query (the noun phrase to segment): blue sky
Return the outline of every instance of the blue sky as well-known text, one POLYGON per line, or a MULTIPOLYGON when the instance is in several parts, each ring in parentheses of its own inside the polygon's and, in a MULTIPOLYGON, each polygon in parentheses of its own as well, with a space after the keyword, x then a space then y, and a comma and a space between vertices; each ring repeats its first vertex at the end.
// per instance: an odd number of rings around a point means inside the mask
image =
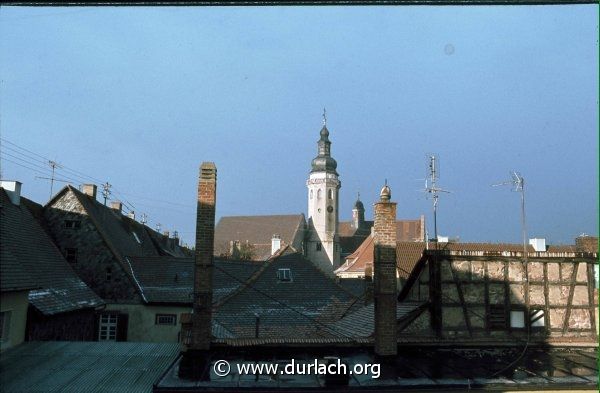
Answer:
POLYGON ((489 185, 509 178, 509 170, 519 170, 526 179, 527 222, 529 237, 546 237, 550 243, 571 243, 581 232, 598 234, 598 5, 566 6, 388 7, 265 7, 47 8, 1 7, 0 12, 0 124, 3 178, 23 181, 23 195, 43 204, 49 199, 49 182, 35 178, 49 173, 41 157, 47 157, 85 175, 86 180, 64 169, 57 172, 79 184, 92 178, 114 184, 114 198, 125 199, 138 214, 147 213, 152 227, 160 221, 163 230, 178 230, 186 242, 193 243, 198 164, 213 160, 219 169, 217 216, 307 213, 306 180, 316 148, 323 107, 327 109, 332 150, 342 180, 340 218, 348 221, 358 190, 370 216, 384 179, 388 179, 400 218, 417 218, 424 213, 432 230, 431 203, 421 191, 429 152, 440 156, 440 185, 453 192, 441 196, 438 217, 439 233, 469 241, 520 242, 520 197, 508 187, 493 188, 489 185), (39 155, 24 152, 5 140, 39 155))

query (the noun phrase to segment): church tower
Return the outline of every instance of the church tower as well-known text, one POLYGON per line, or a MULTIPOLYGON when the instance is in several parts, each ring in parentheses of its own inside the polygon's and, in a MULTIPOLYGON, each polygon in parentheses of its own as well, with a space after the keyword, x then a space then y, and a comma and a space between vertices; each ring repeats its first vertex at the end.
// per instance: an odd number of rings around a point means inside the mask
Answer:
POLYGON ((336 169, 338 164, 331 156, 330 152, 331 144, 329 140, 329 132, 326 126, 325 111, 323 117, 323 126, 320 132, 320 138, 318 142, 318 155, 312 161, 312 168, 307 182, 308 194, 308 232, 305 246, 307 257, 325 272, 332 273, 340 264, 340 249, 338 232, 339 216, 339 190, 341 186, 336 169))

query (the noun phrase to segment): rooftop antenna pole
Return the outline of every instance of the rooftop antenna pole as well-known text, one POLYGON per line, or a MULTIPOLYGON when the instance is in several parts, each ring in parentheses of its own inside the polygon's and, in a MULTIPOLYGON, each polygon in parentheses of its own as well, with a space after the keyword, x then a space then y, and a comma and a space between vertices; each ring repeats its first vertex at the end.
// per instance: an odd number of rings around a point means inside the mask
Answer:
POLYGON ((112 186, 107 181, 106 183, 102 185, 103 189, 102 193, 104 200, 104 204, 106 207, 106 203, 108 198, 111 193, 110 189, 112 186))
POLYGON ((432 195, 433 203, 434 229, 434 239, 437 244, 438 239, 437 224, 437 209, 439 194, 441 192, 450 193, 450 191, 437 187, 436 182, 439 177, 439 173, 438 162, 439 160, 436 155, 432 154, 429 157, 429 185, 426 177, 425 182, 425 192, 426 192, 432 195))
POLYGON ((525 204, 525 196, 524 179, 519 172, 511 171, 510 173, 512 178, 511 180, 498 183, 492 185, 492 187, 507 185, 512 185, 515 192, 520 192, 521 196, 521 226, 522 232, 523 254, 525 263, 527 263, 528 256, 527 249, 527 232, 526 227, 525 204))
POLYGON ((140 223, 141 222, 144 226, 147 222, 147 214, 145 213, 143 213, 141 219, 140 223))
POLYGON ((48 163, 52 170, 52 174, 50 180, 51 187, 50 190, 50 199, 52 198, 53 194, 53 185, 55 178, 55 169, 58 168, 62 168, 62 166, 55 161, 51 160, 49 160, 48 163))

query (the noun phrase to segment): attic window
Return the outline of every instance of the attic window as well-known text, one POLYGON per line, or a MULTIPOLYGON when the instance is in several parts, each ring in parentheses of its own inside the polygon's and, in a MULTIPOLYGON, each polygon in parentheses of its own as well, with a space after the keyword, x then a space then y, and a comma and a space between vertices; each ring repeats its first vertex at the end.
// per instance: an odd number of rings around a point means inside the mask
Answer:
POLYGON ((81 221, 79 220, 64 220, 65 228, 70 229, 79 229, 81 225, 81 221))
POLYGON ((532 328, 536 328, 543 329, 545 326, 545 314, 544 309, 532 309, 530 315, 530 325, 532 328))
POLYGON ((138 233, 132 232, 133 236, 138 243, 141 244, 141 241, 137 234, 138 233))
POLYGON ((278 269, 277 273, 277 277, 280 282, 291 282, 292 280, 291 269, 285 268, 281 269, 278 269))

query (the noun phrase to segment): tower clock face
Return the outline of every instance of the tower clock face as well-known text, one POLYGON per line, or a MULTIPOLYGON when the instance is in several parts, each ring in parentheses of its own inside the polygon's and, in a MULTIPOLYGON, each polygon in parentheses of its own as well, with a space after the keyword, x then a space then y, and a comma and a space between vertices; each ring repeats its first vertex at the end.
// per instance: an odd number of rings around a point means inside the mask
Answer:
POLYGON ((329 213, 333 212, 333 207, 332 206, 328 206, 327 209, 327 210, 329 213))

